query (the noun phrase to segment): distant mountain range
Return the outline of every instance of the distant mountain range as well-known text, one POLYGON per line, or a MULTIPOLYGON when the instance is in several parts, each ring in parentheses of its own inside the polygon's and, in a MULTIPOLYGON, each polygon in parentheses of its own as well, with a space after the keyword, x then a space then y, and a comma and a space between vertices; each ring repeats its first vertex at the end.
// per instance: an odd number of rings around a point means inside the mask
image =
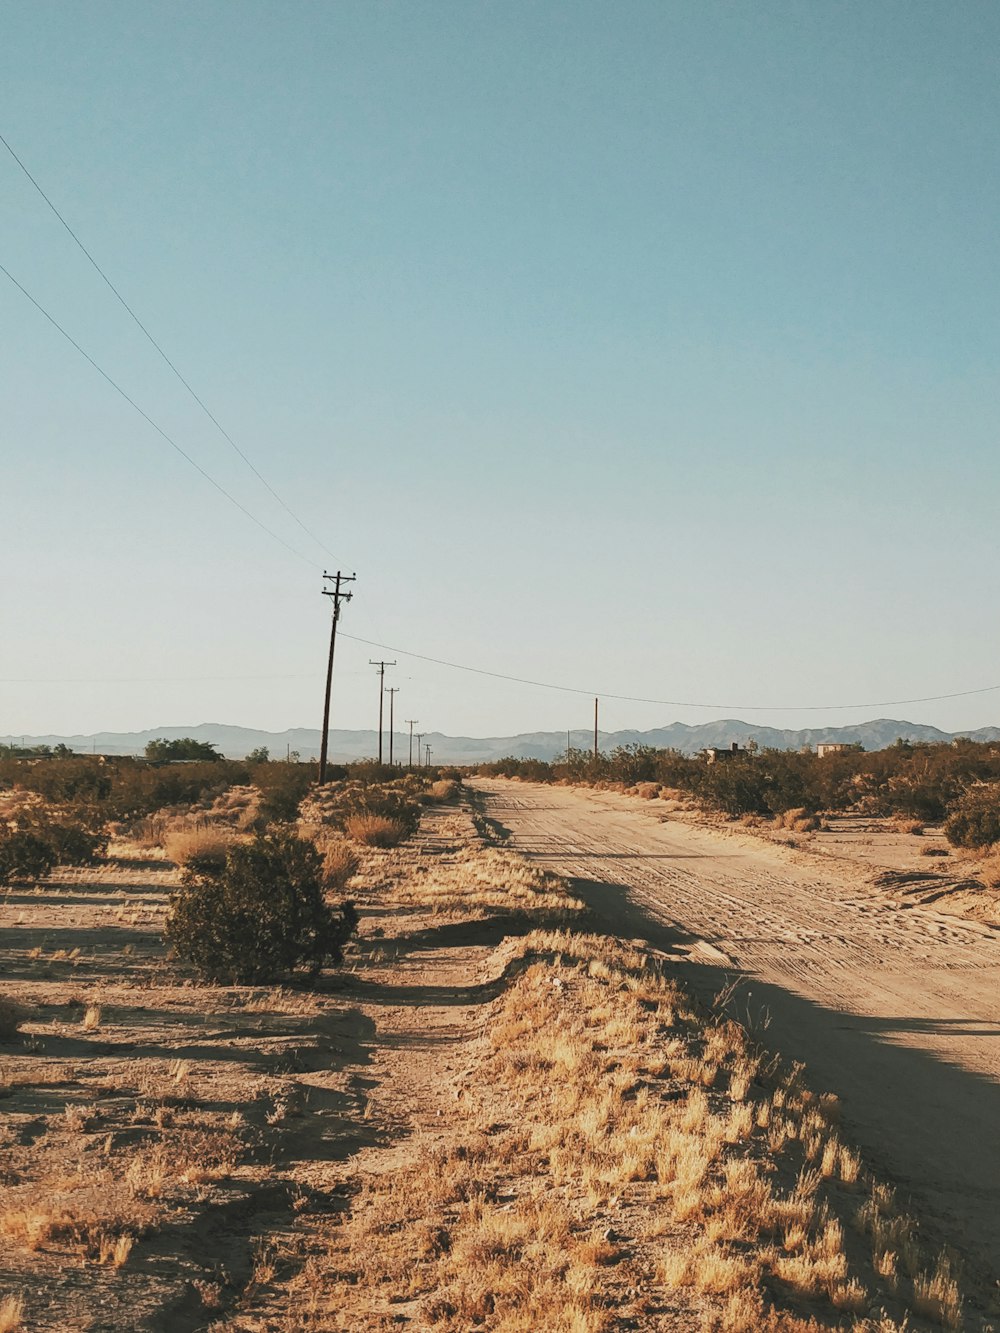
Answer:
MULTIPOLYGON (((675 749, 692 755, 709 746, 722 746, 754 740, 762 748, 793 750, 823 742, 858 742, 867 750, 883 749, 901 738, 908 741, 949 742, 958 735, 979 741, 1000 741, 1000 727, 951 734, 927 725, 883 718, 852 726, 792 730, 759 726, 731 718, 697 725, 677 723, 661 728, 598 733, 600 749, 607 752, 621 745, 636 744, 675 749)), ((191 737, 215 745, 227 758, 242 758, 252 750, 265 746, 276 760, 296 751, 302 760, 318 758, 321 737, 318 729, 296 728, 277 733, 222 724, 206 723, 195 726, 165 727, 130 733, 100 732, 88 735, 0 736, 0 745, 55 745, 63 743, 76 752, 129 755, 142 754, 149 740, 191 737)), ((551 759, 566 752, 567 732, 557 731, 484 738, 452 737, 437 733, 425 734, 423 743, 431 745, 431 762, 469 764, 509 757, 551 759)), ((342 762, 373 757, 378 753, 378 734, 373 730, 333 730, 330 735, 330 762, 342 762)), ((409 735, 397 733, 394 738, 394 759, 406 763, 409 752, 409 735)), ((572 746, 587 749, 592 745, 592 733, 576 730, 570 734, 572 746)), ((383 753, 388 757, 388 735, 383 753)))

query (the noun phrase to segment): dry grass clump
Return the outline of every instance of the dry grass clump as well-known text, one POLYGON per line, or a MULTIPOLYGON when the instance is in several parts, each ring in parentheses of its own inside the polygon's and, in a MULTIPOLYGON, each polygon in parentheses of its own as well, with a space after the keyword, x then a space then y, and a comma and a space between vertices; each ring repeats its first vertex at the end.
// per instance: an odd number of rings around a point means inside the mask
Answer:
MULTIPOLYGON (((897 1312, 877 1326, 886 1333, 906 1326, 897 1287, 873 1263, 860 1262, 835 1209, 853 1209, 845 1180, 858 1177, 858 1160, 839 1142, 833 1103, 804 1087, 799 1067, 778 1073, 735 1022, 706 1022, 668 974, 648 954, 608 938, 561 931, 537 931, 499 950, 510 984, 492 1008, 487 1054, 458 1090, 466 1115, 448 1142, 401 1171, 373 1172, 323 1255, 293 1284, 297 1300, 311 1299, 312 1326, 325 1327, 334 1288, 376 1322, 404 1306, 423 1328, 457 1333, 473 1328, 599 1332, 615 1326, 645 1327, 666 1302, 681 1326, 731 1333, 798 1333, 834 1327, 880 1300, 897 1312)), ((910 1294, 928 1308, 948 1297, 945 1279, 935 1272, 910 1294)), ((869 1219, 873 1255, 884 1252, 884 1229, 876 1244, 869 1219)))
POLYGON ((339 840, 327 843, 323 849, 322 881, 324 889, 330 892, 342 892, 354 875, 358 872, 360 861, 354 849, 344 840, 339 840))
POLYGON ((429 792, 434 801, 441 803, 447 802, 455 798, 459 790, 459 785, 454 779, 440 779, 431 784, 429 792))
POLYGON ((9 997, 0 996, 0 1042, 9 1043, 18 1039, 20 1027, 31 1016, 31 1011, 28 1007, 9 997))
POLYGON ((777 829, 784 829, 799 832, 806 832, 815 831, 821 828, 822 822, 818 815, 804 807, 790 809, 775 816, 771 826, 777 829))
POLYGON ((0 1333, 17 1333, 22 1327, 22 1322, 24 1311, 24 1303, 22 1299, 8 1294, 0 1300, 0 1333))
POLYGON ((947 1329, 960 1329, 962 1325, 962 1300, 959 1286, 953 1274, 951 1264, 946 1255, 942 1254, 931 1272, 920 1273, 914 1281, 913 1309, 916 1313, 934 1321, 947 1329))
POLYGON ((925 828, 924 822, 918 819, 912 818, 897 818, 892 821, 892 826, 895 831, 906 834, 917 836, 923 835, 925 828))
POLYGON ((185 866, 195 859, 209 859, 224 861, 227 851, 238 839, 235 833, 224 826, 197 828, 184 828, 169 830, 163 834, 162 843, 168 858, 177 865, 185 866))
POLYGON ((368 813, 348 816, 344 822, 344 829, 348 837, 361 845, 384 848, 395 847, 405 839, 409 830, 401 821, 382 815, 368 813))

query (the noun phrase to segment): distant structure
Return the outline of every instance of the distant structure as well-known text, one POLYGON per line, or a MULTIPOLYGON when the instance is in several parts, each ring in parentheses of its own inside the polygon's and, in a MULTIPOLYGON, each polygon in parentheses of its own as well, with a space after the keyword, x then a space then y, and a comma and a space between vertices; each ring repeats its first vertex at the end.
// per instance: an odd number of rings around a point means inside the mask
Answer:
POLYGON ((737 742, 733 742, 729 748, 715 747, 707 747, 703 752, 706 763, 710 764, 730 760, 734 758, 746 756, 748 751, 740 747, 737 742))
POLYGON ((850 751, 861 750, 863 747, 858 742, 830 742, 826 743, 818 743, 816 747, 816 753, 818 758, 822 758, 829 754, 833 754, 850 751))

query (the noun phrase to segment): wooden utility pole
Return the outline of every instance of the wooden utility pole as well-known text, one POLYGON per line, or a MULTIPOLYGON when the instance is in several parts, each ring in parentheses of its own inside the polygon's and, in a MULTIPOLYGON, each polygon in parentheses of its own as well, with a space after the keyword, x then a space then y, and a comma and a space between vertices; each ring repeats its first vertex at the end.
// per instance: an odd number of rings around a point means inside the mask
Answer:
POLYGON ((399 687, 391 687, 386 690, 390 697, 390 721, 389 744, 389 766, 393 767, 394 741, 394 694, 399 691, 399 687))
POLYGON ((409 751, 408 766, 411 770, 413 766, 413 727, 419 721, 416 719, 406 719, 409 729, 409 751))
POLYGON ((417 733, 417 767, 421 766, 421 759, 423 736, 427 733, 417 733))
POLYGON ((596 767, 598 759, 598 714, 599 700, 595 696, 594 703, 594 735, 593 758, 596 767))
POLYGON ((370 665, 379 667, 380 683, 379 692, 380 696, 379 717, 379 738, 378 761, 380 768, 383 762, 383 712, 385 688, 384 683, 384 673, 387 666, 395 666, 397 662, 375 661, 370 659, 370 665))
POLYGON ((424 746, 425 751, 426 761, 426 766, 429 767, 430 765, 430 758, 432 751, 432 747, 428 744, 424 746))
POLYGON ((322 594, 333 599, 331 630, 324 700, 324 709, 319 768, 319 784, 325 783, 327 764, 331 694, 337 626, 342 602, 351 600, 352 593, 342 591, 342 585, 355 581, 356 575, 347 576, 338 571, 334 576, 324 572, 323 579, 334 583, 334 588, 323 587, 322 594))

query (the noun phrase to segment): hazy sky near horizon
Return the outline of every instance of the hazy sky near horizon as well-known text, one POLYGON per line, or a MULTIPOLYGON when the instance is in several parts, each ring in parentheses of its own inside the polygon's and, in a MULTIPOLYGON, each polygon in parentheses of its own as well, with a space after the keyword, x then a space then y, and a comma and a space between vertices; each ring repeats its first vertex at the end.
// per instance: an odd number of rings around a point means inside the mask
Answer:
MULTIPOLYGON (((1 273, 3 550, 0 734, 116 730, 216 721, 272 728, 319 725, 328 623, 322 569, 358 571, 344 633, 495 671, 602 692, 709 705, 606 703, 606 730, 735 716, 782 726, 820 726, 887 714, 958 730, 1000 722, 1000 691, 933 703, 877 705, 1000 683, 1000 563, 997 559, 1000 149, 1000 9, 992 3, 623 0, 379 3, 0 0, 0 131, 225 429, 323 546, 274 501, 156 355, 0 145, 0 262, 163 429, 298 556, 260 530, 167 445, 1 273)), ((368 657, 396 657, 397 713, 429 730, 480 735, 589 725, 591 700, 450 670, 341 639, 333 725, 374 726, 379 688, 368 657)))

